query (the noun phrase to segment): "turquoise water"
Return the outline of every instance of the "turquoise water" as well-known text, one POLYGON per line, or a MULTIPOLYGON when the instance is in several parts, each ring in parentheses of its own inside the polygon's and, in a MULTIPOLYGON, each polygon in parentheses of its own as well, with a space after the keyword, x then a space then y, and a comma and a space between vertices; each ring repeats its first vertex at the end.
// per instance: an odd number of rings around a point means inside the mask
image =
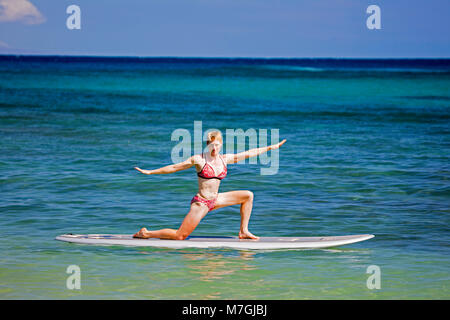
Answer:
MULTIPOLYGON (((16 59, 2 57, 0 61, 0 299, 401 299, 449 299, 450 128, 450 62, 388 61, 381 64, 352 60, 270 62, 223 60, 55 59, 24 58, 16 59), (197 191, 197 180, 194 168, 169 175, 145 176, 133 170, 134 166, 152 170, 171 163, 171 151, 178 142, 171 140, 172 131, 181 128, 194 132, 194 121, 202 121, 203 133, 208 129, 279 129, 280 139, 288 139, 280 150, 279 169, 277 175, 260 175, 261 164, 230 165, 227 178, 222 181, 220 192, 249 189, 255 194, 250 230, 258 236, 308 236, 371 233, 376 238, 360 243, 327 250, 249 251, 206 249, 179 250, 76 245, 55 241, 54 236, 65 233, 134 233, 140 228, 177 228, 188 211, 191 198, 197 191), (79 265, 81 272, 81 290, 68 290, 66 285, 68 265, 79 265), (381 289, 368 289, 366 270, 373 264, 381 270, 381 289)), ((237 235, 240 219, 238 205, 210 212, 192 235, 237 235)))

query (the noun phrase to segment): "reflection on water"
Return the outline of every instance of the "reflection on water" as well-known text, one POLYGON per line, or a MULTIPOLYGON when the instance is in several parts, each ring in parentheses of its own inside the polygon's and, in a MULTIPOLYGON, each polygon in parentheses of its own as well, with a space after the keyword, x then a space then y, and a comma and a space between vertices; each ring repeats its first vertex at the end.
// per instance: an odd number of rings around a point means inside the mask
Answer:
POLYGON ((239 250, 235 251, 233 250, 229 251, 225 249, 222 251, 201 251, 190 249, 153 249, 150 251, 141 250, 137 253, 146 255, 165 254, 181 257, 181 260, 189 273, 200 275, 199 280, 204 281, 210 281, 218 279, 222 279, 224 275, 230 275, 238 271, 246 271, 255 270, 257 266, 250 264, 257 252, 255 251, 239 250))

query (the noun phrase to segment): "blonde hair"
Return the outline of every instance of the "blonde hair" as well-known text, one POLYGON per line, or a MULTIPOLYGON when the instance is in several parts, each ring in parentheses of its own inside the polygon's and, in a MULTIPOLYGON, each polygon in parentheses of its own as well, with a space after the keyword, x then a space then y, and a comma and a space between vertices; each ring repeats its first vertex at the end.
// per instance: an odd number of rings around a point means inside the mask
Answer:
POLYGON ((210 131, 212 132, 208 132, 207 137, 207 145, 208 145, 212 142, 218 140, 223 144, 223 142, 222 135, 220 131, 210 131))

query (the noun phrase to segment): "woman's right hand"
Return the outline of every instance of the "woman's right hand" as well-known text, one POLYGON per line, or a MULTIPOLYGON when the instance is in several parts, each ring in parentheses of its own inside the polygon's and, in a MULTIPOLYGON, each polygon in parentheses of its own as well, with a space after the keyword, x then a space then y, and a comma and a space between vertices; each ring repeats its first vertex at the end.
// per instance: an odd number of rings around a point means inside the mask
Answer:
POLYGON ((135 169, 144 174, 150 175, 151 173, 152 175, 152 170, 145 170, 138 168, 140 167, 135 167, 135 169))

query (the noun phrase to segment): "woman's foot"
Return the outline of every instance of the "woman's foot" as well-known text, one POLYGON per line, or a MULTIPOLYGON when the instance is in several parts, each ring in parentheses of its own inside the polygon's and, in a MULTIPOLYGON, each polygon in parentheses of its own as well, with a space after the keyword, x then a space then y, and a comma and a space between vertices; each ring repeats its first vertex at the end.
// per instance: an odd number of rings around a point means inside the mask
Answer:
POLYGON ((260 238, 256 236, 251 233, 247 230, 248 231, 240 231, 239 234, 239 239, 252 239, 257 240, 260 238))
POLYGON ((141 228, 140 231, 139 231, 133 235, 133 238, 142 238, 144 239, 149 238, 149 234, 148 236, 149 231, 144 227, 145 228, 141 228))

